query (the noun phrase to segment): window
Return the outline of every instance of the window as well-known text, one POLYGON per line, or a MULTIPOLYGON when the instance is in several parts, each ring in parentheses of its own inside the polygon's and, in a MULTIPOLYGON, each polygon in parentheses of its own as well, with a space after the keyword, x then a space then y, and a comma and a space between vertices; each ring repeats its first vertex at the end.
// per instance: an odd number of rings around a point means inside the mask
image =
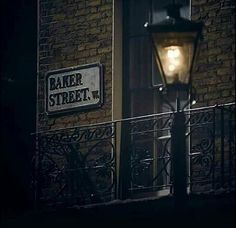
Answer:
MULTIPOLYGON (((122 95, 122 111, 121 118, 132 117, 164 112, 168 109, 162 101, 157 89, 161 84, 161 78, 157 76, 160 75, 154 61, 150 39, 148 34, 144 27, 145 22, 153 23, 161 21, 166 17, 164 7, 172 0, 167 0, 163 1, 159 0, 124 0, 122 9, 122 23, 114 23, 114 41, 117 40, 122 26, 122 43, 119 39, 120 45, 114 42, 114 59, 117 60, 116 54, 120 52, 120 47, 122 46, 122 53, 118 62, 122 60, 121 68, 119 74, 115 71, 115 80, 113 89, 116 88, 114 95, 114 99, 117 94, 122 95), (116 82, 121 82, 117 79, 122 76, 122 83, 116 85, 116 82), (119 91, 118 87, 119 85, 123 86, 119 91), (156 75, 155 81, 153 75, 156 75)), ((122 142, 127 144, 126 140, 129 138, 128 146, 131 151, 131 174, 130 191, 136 193, 135 187, 137 186, 152 190, 154 186, 167 186, 167 191, 169 191, 170 176, 165 174, 170 172, 170 160, 169 147, 170 139, 168 130, 162 131, 161 132, 156 129, 152 129, 151 133, 139 135, 131 135, 124 136, 127 132, 123 133, 122 137, 126 139, 122 142), (163 169, 167 171, 160 175, 163 169), (139 166, 133 166, 134 162, 139 166)), ((184 5, 181 12, 182 16, 189 17, 189 1, 182 0, 178 2, 184 5)), ((160 189, 155 188, 159 193, 165 191, 164 187, 160 189)), ((114 69, 119 68, 117 62, 113 62, 114 69)), ((115 19, 121 15, 121 14, 115 14, 115 19)), ((113 100, 115 109, 117 104, 113 100)), ((141 193, 138 189, 137 194, 141 193)), ((162 121, 168 121, 168 118, 162 121)))

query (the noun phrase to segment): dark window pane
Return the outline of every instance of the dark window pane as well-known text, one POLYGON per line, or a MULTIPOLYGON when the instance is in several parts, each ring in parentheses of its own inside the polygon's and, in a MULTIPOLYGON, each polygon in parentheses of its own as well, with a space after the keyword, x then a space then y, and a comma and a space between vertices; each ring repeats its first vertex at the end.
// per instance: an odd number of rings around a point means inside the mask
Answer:
POLYGON ((151 57, 151 49, 149 39, 149 37, 138 37, 130 39, 129 48, 130 55, 129 56, 129 63, 130 69, 129 67, 130 85, 130 89, 141 88, 146 88, 150 87, 151 71, 151 66, 152 62, 151 57))
POLYGON ((147 0, 144 1, 140 0, 130 0, 129 3, 128 8, 129 6, 129 13, 128 30, 129 36, 135 36, 146 33, 146 31, 144 27, 145 22, 149 21, 149 7, 150 9, 149 2, 151 1, 147 0))
POLYGON ((151 90, 141 90, 137 91, 138 90, 131 92, 131 114, 132 116, 136 116, 152 114, 153 112, 153 91, 151 90))

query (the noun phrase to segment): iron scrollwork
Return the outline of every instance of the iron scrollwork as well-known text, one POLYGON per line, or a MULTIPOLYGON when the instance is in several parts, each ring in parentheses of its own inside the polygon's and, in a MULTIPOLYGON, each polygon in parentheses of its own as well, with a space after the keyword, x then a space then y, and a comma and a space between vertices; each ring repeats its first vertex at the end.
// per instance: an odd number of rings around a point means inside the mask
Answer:
POLYGON ((148 118, 144 118, 141 120, 132 121, 130 125, 131 149, 131 182, 130 191, 131 193, 147 191, 153 191, 160 190, 164 188, 168 188, 171 184, 171 177, 170 168, 171 164, 170 145, 170 140, 169 133, 173 117, 172 113, 164 114, 165 115, 156 116, 148 118))
POLYGON ((52 132, 38 134, 38 142, 39 148, 38 155, 37 176, 38 190, 39 200, 47 204, 60 203, 64 203, 68 204, 72 203, 83 204, 103 202, 114 198, 116 173, 115 168, 115 149, 114 145, 115 129, 112 124, 96 127, 92 127, 83 129, 77 128, 52 132))

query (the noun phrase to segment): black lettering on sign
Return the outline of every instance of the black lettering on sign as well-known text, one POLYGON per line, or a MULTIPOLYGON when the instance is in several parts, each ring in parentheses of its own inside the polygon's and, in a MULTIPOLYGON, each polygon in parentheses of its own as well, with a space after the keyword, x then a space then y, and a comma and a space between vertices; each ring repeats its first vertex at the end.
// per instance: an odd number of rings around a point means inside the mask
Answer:
POLYGON ((81 102, 82 100, 80 92, 80 90, 76 90, 75 93, 75 95, 76 99, 75 97, 76 101, 77 102, 81 102))
POLYGON ((49 83, 50 81, 50 90, 55 90, 56 88, 55 82, 56 82, 55 78, 50 78, 49 83))
POLYGON ((90 100, 90 97, 88 97, 88 93, 87 93, 89 90, 89 88, 83 88, 85 89, 81 89, 81 91, 83 94, 83 101, 90 100))
POLYGON ((97 89, 96 91, 92 91, 93 99, 99 99, 99 91, 97 89))
POLYGON ((83 85, 82 80, 82 75, 79 73, 74 74, 76 75, 76 85, 78 86, 83 85))
POLYGON ((79 86, 83 85, 82 80, 82 75, 79 73, 74 73, 76 74, 65 75, 61 77, 59 76, 56 78, 52 78, 52 76, 49 80, 49 84, 50 83, 49 87, 51 91, 61 89, 72 87, 79 86))
POLYGON ((62 87, 62 82, 60 77, 59 76, 56 80, 56 87, 55 85, 56 89, 60 89, 64 87, 62 87))
MULTIPOLYGON (((68 93, 66 92, 63 92, 58 94, 61 94, 62 100, 61 104, 67 104, 68 102, 67 103, 68 97, 68 93)), ((60 104, 59 103, 59 105, 60 105, 60 104)))
POLYGON ((53 94, 52 93, 49 97, 49 104, 51 107, 55 105, 55 102, 53 94))
POLYGON ((85 88, 81 89, 73 90, 66 92, 58 92, 60 93, 51 94, 49 97, 49 105, 52 107, 56 105, 58 106, 68 104, 73 103, 90 100, 89 93, 89 88, 85 88))

